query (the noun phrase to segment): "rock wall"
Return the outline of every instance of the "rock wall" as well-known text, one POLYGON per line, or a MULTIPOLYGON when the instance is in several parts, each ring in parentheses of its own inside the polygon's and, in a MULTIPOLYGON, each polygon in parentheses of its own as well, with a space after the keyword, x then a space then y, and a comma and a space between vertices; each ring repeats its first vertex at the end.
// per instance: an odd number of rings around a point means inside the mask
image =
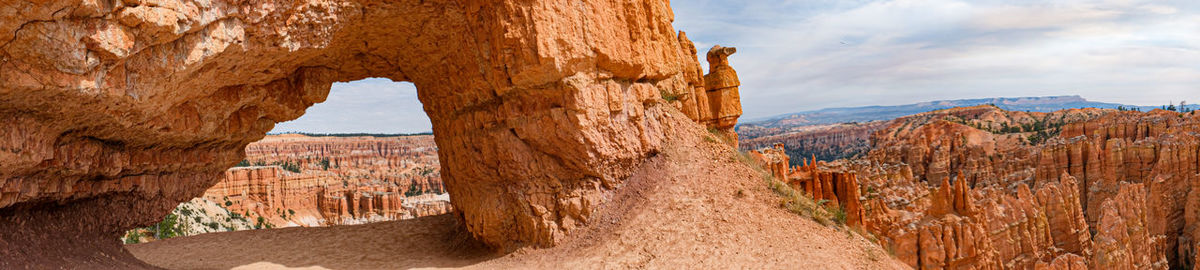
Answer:
POLYGON ((987 105, 938 111, 897 119, 872 136, 873 150, 863 159, 834 162, 857 173, 866 195, 865 225, 902 260, 917 268, 968 268, 989 269, 1035 268, 1150 269, 1193 268, 1196 255, 1194 235, 1195 184, 1200 168, 1197 158, 1200 116, 1166 111, 1140 112, 1088 109, 1041 113, 1006 112, 987 105))
POLYGON ((435 208, 447 211, 419 211, 410 207, 405 207, 408 195, 445 194, 433 136, 375 137, 312 137, 301 135, 271 135, 247 146, 245 163, 271 166, 236 167, 227 170, 224 178, 205 192, 204 197, 217 202, 229 202, 228 208, 235 213, 248 213, 251 220, 260 215, 275 226, 323 226, 392 220, 449 213, 448 200, 423 202, 419 205, 438 204, 435 208), (295 172, 282 169, 281 165, 291 167, 295 172))
POLYGON ((415 181, 394 182, 360 178, 342 178, 338 176, 318 173, 293 173, 285 171, 277 166, 231 168, 225 177, 213 187, 206 191, 203 197, 212 201, 226 204, 225 208, 232 212, 243 214, 252 221, 261 216, 274 227, 309 226, 326 226, 394 220, 450 213, 449 198, 438 200, 424 199, 419 203, 410 201, 421 195, 406 196, 407 192, 415 190, 423 194, 436 194, 440 187, 434 188, 423 187, 415 181), (430 211, 438 208, 442 211, 430 211))
MULTIPOLYGON (((14 1, 0 3, 0 41, 0 118, 9 120, 0 123, 0 213, 9 221, 3 231, 5 263, 19 265, 37 260, 63 261, 70 253, 50 253, 49 243, 86 238, 113 242, 125 230, 150 224, 182 202, 197 196, 218 181, 223 170, 242 160, 244 146, 259 139, 278 122, 297 118, 312 104, 324 101, 331 83, 377 77, 413 82, 435 131, 445 186, 470 233, 495 247, 549 246, 588 221, 588 217, 643 160, 659 151, 665 139, 687 114, 675 112, 684 102, 665 98, 708 89, 695 77, 699 67, 693 52, 671 26, 673 15, 666 0, 562 2, 552 1, 465 1, 449 3, 408 0, 101 1, 53 0, 40 2, 14 1), (124 209, 117 214, 93 216, 98 208, 124 209)), ((107 257, 90 263, 119 265, 130 257, 106 244, 107 257)), ((729 109, 736 100, 710 100, 707 104, 729 109)))
MULTIPOLYGON (((776 178, 787 179, 799 190, 846 207, 850 220, 861 217, 860 225, 900 260, 918 269, 1157 269, 1194 267, 1197 251, 1195 238, 1200 202, 1196 188, 1199 179, 1200 115, 1161 111, 1143 113, 1093 109, 1040 113, 1008 112, 988 105, 930 112, 893 120, 872 135, 871 151, 862 158, 829 162, 810 162, 805 158, 798 159, 802 166, 789 166, 786 142, 751 152, 776 178)), ((770 136, 750 140, 755 144, 770 136)))
MULTIPOLYGON (((886 127, 887 121, 877 121, 860 124, 840 124, 802 127, 787 131, 783 131, 776 128, 770 128, 739 126, 737 132, 743 138, 740 142, 743 150, 751 150, 771 147, 776 144, 783 144, 786 152, 790 155, 799 157, 806 156, 815 156, 818 160, 829 161, 840 159, 852 158, 858 155, 867 153, 871 149, 870 136, 875 132, 886 127)), ((794 160, 791 166, 803 165, 796 163, 800 160, 794 160)))

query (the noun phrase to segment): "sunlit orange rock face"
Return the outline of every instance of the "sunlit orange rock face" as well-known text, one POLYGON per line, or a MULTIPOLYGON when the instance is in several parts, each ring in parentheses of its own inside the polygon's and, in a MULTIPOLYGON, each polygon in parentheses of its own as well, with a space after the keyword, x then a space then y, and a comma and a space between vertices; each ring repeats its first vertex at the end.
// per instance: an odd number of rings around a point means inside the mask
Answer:
POLYGON ((273 135, 247 146, 247 162, 253 164, 288 164, 301 172, 288 171, 278 165, 266 166, 238 167, 227 170, 224 177, 204 194, 209 200, 223 204, 233 213, 248 213, 249 221, 261 217, 274 226, 323 226, 392 220, 448 213, 451 208, 443 189, 433 136, 377 137, 311 137, 300 135, 273 135))
POLYGON ((1200 116, 1166 111, 1138 112, 1090 109, 1040 113, 1010 112, 987 106, 943 110, 897 119, 872 136, 873 149, 863 159, 838 161, 833 164, 857 173, 863 195, 864 226, 903 261, 918 269, 1012 269, 1016 268, 1057 269, 1143 269, 1190 268, 1195 265, 1197 214, 1200 191, 1193 189, 1200 177, 1200 140, 1200 116))
POLYGON ((730 64, 729 57, 736 52, 736 48, 717 45, 713 46, 706 54, 706 59, 709 64, 709 73, 705 75, 699 65, 698 58, 694 56, 697 52, 693 42, 688 39, 682 31, 677 38, 682 47, 693 56, 688 59, 693 68, 686 71, 684 77, 690 87, 688 92, 678 93, 662 93, 680 101, 675 104, 687 117, 704 125, 708 128, 720 134, 734 146, 738 147, 738 136, 734 129, 738 119, 742 113, 739 88, 740 82, 736 72, 730 64))
POLYGON ((801 156, 803 166, 789 166, 783 143, 750 152, 776 179, 783 179, 815 198, 838 203, 848 212, 848 225, 864 228, 899 259, 917 269, 1149 269, 1190 268, 1196 266, 1200 205, 1200 114, 1163 111, 1138 112, 1092 109, 1075 109, 1049 113, 1008 112, 988 105, 930 112, 893 120, 871 136, 872 149, 861 159, 811 163, 801 156))
MULTIPOLYGON (((469 233, 497 248, 552 245, 574 230, 589 223, 589 217, 642 162, 657 153, 674 130, 695 127, 681 99, 663 97, 704 96, 696 90, 707 89, 694 49, 672 26, 673 14, 666 0, 560 2, 556 1, 469 1, 438 2, 411 0, 92 1, 65 0, 57 1, 3 1, 0 10, 0 118, 0 213, 1 250, 10 250, 3 263, 61 263, 74 254, 103 254, 98 258, 78 261, 119 267, 132 260, 114 240, 126 230, 152 224, 179 203, 200 195, 219 180, 225 170, 243 159, 245 145, 258 140, 277 123, 299 117, 310 106, 326 99, 331 83, 378 77, 413 83, 433 126, 445 188, 469 233), (61 245, 78 250, 50 249, 61 245)), ((735 108, 724 100, 708 100, 708 107, 735 108)), ((718 115, 726 125, 730 115, 718 115)))

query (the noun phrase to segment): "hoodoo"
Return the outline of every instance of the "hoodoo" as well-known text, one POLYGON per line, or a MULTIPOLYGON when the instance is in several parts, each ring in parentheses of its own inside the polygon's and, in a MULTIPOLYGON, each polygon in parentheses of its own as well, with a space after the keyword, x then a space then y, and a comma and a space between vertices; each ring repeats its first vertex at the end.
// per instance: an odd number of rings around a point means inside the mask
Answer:
POLYGON ((179 203, 200 195, 217 181, 225 169, 242 160, 246 144, 262 138, 277 122, 296 119, 311 105, 324 101, 332 83, 377 77, 413 82, 433 126, 446 188, 457 212, 473 236, 495 247, 549 246, 589 221, 589 216, 644 160, 660 151, 665 138, 678 128, 671 119, 689 117, 728 132, 739 114, 736 76, 725 60, 733 48, 716 48, 708 54, 721 62, 701 81, 694 48, 671 25, 673 16, 666 0, 557 2, 553 1, 464 1, 456 2, 345 0, 323 1, 97 1, 65 0, 44 2, 8 1, 0 4, 0 82, 0 177, 0 265, 80 263, 122 265, 130 260, 116 240, 125 230, 151 224, 179 203), (704 113, 675 113, 687 103, 704 113), (691 96, 706 103, 667 97, 691 96))
MULTIPOLYGON (((797 162, 805 166, 792 166, 784 143, 749 152, 777 179, 782 179, 811 198, 843 209, 849 226, 861 226, 902 261, 917 269, 963 268, 982 269, 1044 268, 1055 269, 1188 269, 1196 266, 1197 193, 1198 150, 1196 134, 1200 121, 1196 115, 1162 110, 1146 112, 1093 109, 1069 109, 1049 113, 1008 111, 989 105, 932 111, 875 124, 885 126, 871 134, 871 151, 858 157, 827 162, 797 162)), ((772 140, 756 140, 746 145, 755 146, 772 140)))
POLYGON ((708 100, 711 119, 701 119, 707 126, 720 132, 729 139, 736 149, 737 145, 737 133, 733 130, 742 111, 738 89, 740 82, 735 71, 729 64, 728 57, 736 52, 736 48, 716 45, 707 54, 707 60, 710 66, 709 71, 704 77, 706 93, 708 100))
MULTIPOLYGON (((707 60, 710 66, 709 73, 704 76, 708 99, 715 102, 710 103, 712 119, 707 121, 711 127, 719 129, 724 132, 731 132, 736 123, 737 119, 742 113, 738 88, 740 82, 735 71, 729 64, 728 57, 736 52, 736 48, 716 45, 707 53, 707 60)), ((733 132, 731 136, 737 136, 733 132)))

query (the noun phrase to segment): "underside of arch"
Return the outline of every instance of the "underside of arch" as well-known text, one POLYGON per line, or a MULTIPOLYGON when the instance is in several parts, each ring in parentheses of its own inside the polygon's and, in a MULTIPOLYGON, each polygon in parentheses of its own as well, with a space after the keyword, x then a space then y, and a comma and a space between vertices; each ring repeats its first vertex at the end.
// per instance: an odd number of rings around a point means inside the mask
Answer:
POLYGON ((242 160, 245 145, 261 138, 275 123, 298 118, 307 107, 324 100, 332 83, 374 77, 413 82, 433 124, 446 187, 461 218, 475 237, 497 248, 552 245, 580 226, 645 158, 654 155, 673 128, 671 118, 703 119, 694 110, 704 84, 692 44, 672 29, 673 16, 666 0, 612 1, 395 1, 312 0, 290 1, 49 0, 44 3, 17 1, 1 3, 0 46, 0 132, 0 241, 6 259, 50 250, 21 247, 86 240, 98 249, 119 247, 116 238, 126 229, 151 224, 177 204, 199 195, 219 178, 218 173, 242 160))

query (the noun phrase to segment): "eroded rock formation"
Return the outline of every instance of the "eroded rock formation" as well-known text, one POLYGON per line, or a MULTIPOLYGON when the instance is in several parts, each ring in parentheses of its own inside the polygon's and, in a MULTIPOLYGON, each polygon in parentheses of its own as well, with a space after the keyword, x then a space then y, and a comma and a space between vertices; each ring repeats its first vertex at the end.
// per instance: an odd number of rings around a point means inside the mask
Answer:
MULTIPOLYGON (((749 150, 771 147, 776 144, 783 144, 786 152, 790 155, 799 157, 810 156, 815 156, 818 160, 829 161, 854 157, 866 153, 871 150, 870 139, 871 134, 886 127, 888 122, 882 121, 877 121, 868 123, 854 124, 841 124, 798 127, 784 131, 778 128, 768 128, 742 125, 737 127, 737 132, 740 137, 740 145, 742 149, 749 150)), ((794 160, 791 166, 803 165, 798 164, 799 160, 794 160)))
POLYGON ((846 224, 855 227, 863 227, 863 206, 861 205, 860 190, 855 173, 842 170, 836 170, 821 168, 815 159, 804 159, 804 166, 789 166, 790 157, 785 153, 783 144, 777 144, 773 147, 749 151, 749 155, 771 173, 774 178, 783 181, 796 190, 801 191, 818 201, 825 201, 829 207, 841 208, 846 214, 846 224))
MULTIPOLYGON (((43 2, 12 1, 0 3, 0 41, 0 117, 0 141, 0 213, 6 264, 61 263, 73 254, 103 254, 88 263, 117 265, 128 256, 112 246, 122 231, 151 224, 179 203, 199 195, 218 180, 223 170, 242 160, 244 146, 259 139, 278 122, 297 118, 312 104, 324 101, 331 83, 373 77, 413 82, 433 124, 445 185, 469 232, 490 245, 507 248, 529 245, 549 246, 588 221, 589 216, 642 161, 660 150, 665 137, 677 128, 670 119, 688 117, 669 108, 682 106, 680 101, 663 99, 663 92, 675 95, 710 89, 697 80, 695 54, 675 32, 667 0, 562 2, 548 1, 475 1, 455 2, 347 0, 315 1, 94 1, 64 0, 43 2), (67 245, 67 241, 112 243, 101 246, 67 245), (97 209, 122 209, 111 213, 97 209)), ((709 107, 734 108, 737 100, 710 100, 709 107)), ((731 114, 713 114, 718 118, 728 125, 731 114)))
POLYGON ((204 197, 216 202, 229 202, 229 210, 238 213, 248 213, 251 219, 261 216, 274 226, 321 226, 401 219, 450 212, 449 200, 429 198, 417 199, 418 194, 445 194, 432 136, 381 137, 312 137, 300 135, 273 135, 247 146, 246 163, 272 166, 237 167, 227 170, 224 178, 205 192, 204 197), (285 170, 279 165, 290 167, 294 172, 285 170))
MULTIPOLYGON (((1197 216, 1200 199, 1195 188, 1200 177, 1200 115, 1164 111, 1138 112, 1092 109, 1075 109, 1049 113, 1008 112, 988 105, 930 112, 893 120, 872 135, 871 152, 857 159, 807 165, 781 172, 788 159, 783 144, 756 152, 778 178, 781 173, 794 180, 798 169, 855 175, 863 227, 903 261, 918 269, 1149 269, 1190 268, 1195 266, 1197 216)), ((824 187, 842 187, 835 181, 816 180, 801 189, 848 206, 847 196, 829 196, 824 187)))
MULTIPOLYGON (((738 144, 738 138, 734 128, 742 112, 738 87, 740 84, 736 72, 729 63, 728 57, 736 52, 736 48, 716 45, 705 54, 710 67, 708 74, 704 74, 696 57, 691 57, 690 62, 694 65, 694 69, 685 71, 685 79, 690 86, 689 92, 681 93, 663 93, 670 96, 681 101, 676 104, 690 119, 694 120, 719 133, 736 148, 738 144)), ((678 42, 692 55, 698 54, 694 44, 681 31, 678 42)))
POLYGON ((1195 251, 1186 212, 1198 170, 1196 130, 1200 130, 1200 116, 1162 111, 1144 113, 1094 109, 1061 111, 1047 114, 1002 111, 988 105, 939 111, 893 120, 888 128, 873 134, 873 150, 864 159, 837 162, 859 173, 860 184, 874 191, 868 194, 866 217, 868 230, 879 236, 884 245, 895 249, 899 258, 918 268, 969 267, 985 269, 1036 268, 1074 269, 1086 266, 1095 269, 1164 269, 1170 267, 1192 267, 1195 251))
POLYGON ((740 84, 736 72, 729 64, 728 57, 736 52, 736 48, 716 45, 707 52, 706 60, 709 64, 709 73, 704 76, 705 87, 711 119, 701 119, 710 127, 719 131, 732 141, 735 147, 737 146, 737 135, 733 130, 738 118, 742 113, 738 88, 740 84))

